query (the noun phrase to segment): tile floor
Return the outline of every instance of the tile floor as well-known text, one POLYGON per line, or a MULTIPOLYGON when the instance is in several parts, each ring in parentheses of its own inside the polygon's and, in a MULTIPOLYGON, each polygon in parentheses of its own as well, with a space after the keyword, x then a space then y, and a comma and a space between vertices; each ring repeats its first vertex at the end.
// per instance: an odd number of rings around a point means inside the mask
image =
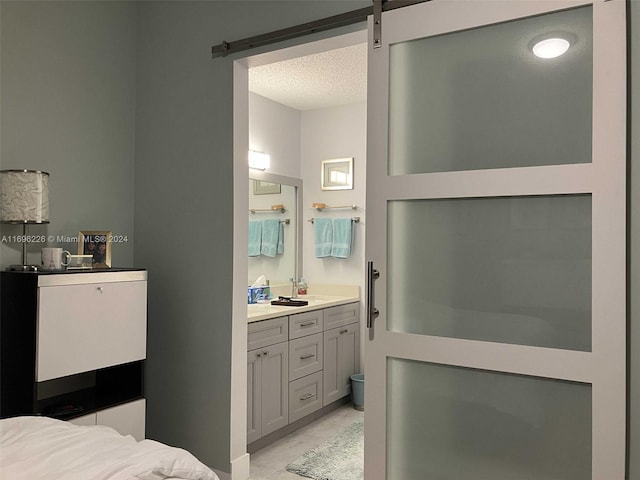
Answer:
POLYGON ((279 440, 251 455, 250 466, 250 480, 301 480, 305 478, 286 471, 285 466, 290 462, 309 449, 321 444, 356 419, 363 416, 363 412, 355 410, 352 405, 348 403, 324 416, 314 422, 279 440))

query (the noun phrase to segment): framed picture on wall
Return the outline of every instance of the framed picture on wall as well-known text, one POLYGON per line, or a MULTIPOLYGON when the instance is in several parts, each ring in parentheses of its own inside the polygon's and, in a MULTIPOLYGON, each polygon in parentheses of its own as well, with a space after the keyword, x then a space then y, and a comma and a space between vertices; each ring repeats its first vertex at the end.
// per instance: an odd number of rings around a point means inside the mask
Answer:
POLYGON ((321 174, 321 186, 322 190, 338 190, 353 189, 353 158, 339 158, 322 161, 321 174))
POLYGON ((80 231, 78 237, 78 254, 83 255, 92 255, 94 268, 111 268, 111 239, 112 235, 110 231, 80 231))

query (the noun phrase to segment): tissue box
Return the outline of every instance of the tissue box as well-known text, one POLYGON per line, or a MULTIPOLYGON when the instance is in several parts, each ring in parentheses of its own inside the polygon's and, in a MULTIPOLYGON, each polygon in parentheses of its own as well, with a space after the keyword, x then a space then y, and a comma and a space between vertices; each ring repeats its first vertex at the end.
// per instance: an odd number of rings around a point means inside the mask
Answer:
POLYGON ((264 286, 262 287, 248 287, 248 304, 254 304, 260 301, 264 300, 268 300, 270 297, 270 286, 264 286))

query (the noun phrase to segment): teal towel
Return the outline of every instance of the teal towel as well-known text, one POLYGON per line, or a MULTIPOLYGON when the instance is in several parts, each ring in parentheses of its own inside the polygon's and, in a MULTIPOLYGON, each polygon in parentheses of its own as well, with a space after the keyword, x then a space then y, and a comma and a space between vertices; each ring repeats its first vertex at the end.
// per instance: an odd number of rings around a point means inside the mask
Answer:
POLYGON ((277 254, 284 254, 284 223, 281 221, 279 221, 279 230, 278 237, 277 250, 277 254))
POLYGON ((262 229, 262 243, 260 253, 265 256, 270 257, 275 257, 277 253, 284 253, 283 236, 283 227, 279 219, 269 219, 263 220, 262 229))
POLYGON ((333 227, 331 219, 325 218, 316 218, 314 221, 315 256, 317 258, 329 257, 331 255, 331 251, 333 239, 333 227))
POLYGON ((331 256, 339 258, 348 258, 351 254, 353 238, 354 234, 353 230, 354 228, 352 218, 333 218, 333 239, 331 251, 331 256))
POLYGON ((259 256, 261 251, 262 231, 262 221, 249 221, 249 233, 248 256, 259 256))

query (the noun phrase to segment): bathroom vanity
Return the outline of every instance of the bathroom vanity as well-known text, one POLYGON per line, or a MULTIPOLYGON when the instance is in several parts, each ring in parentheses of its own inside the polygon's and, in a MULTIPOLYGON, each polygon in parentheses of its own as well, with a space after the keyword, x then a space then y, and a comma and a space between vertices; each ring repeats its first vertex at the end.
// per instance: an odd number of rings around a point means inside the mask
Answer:
POLYGON ((341 295, 308 295, 299 297, 308 301, 308 305, 297 307, 266 305, 248 305, 248 373, 247 444, 253 444, 249 449, 254 451, 261 447, 259 440, 269 435, 271 440, 280 433, 284 435, 313 419, 323 409, 329 409, 351 393, 350 375, 360 371, 360 308, 358 286, 340 290, 341 295))

